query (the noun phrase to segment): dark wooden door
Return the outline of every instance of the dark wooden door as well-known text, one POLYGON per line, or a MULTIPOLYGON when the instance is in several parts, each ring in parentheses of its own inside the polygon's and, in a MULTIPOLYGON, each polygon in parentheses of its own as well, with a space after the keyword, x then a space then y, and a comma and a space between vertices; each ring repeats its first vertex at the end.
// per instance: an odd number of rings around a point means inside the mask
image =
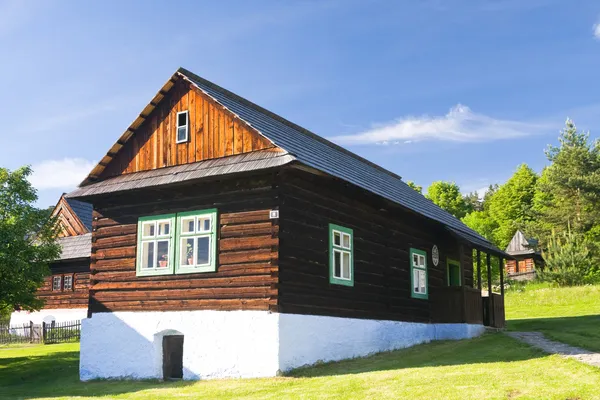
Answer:
POLYGON ((455 264, 449 264, 448 266, 448 270, 449 278, 448 276, 449 285, 452 286, 461 286, 460 278, 460 266, 455 264))
POLYGON ((183 343, 184 335, 170 335, 163 337, 163 377, 165 380, 170 379, 183 379, 183 343))

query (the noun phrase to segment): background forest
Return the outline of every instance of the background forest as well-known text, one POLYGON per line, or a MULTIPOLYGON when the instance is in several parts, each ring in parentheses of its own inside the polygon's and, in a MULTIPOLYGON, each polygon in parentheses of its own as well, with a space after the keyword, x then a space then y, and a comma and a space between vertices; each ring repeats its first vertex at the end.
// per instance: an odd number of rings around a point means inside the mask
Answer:
MULTIPOLYGON (((600 141, 590 139, 590 133, 578 131, 573 121, 568 119, 559 135, 558 146, 549 145, 545 151, 549 164, 538 174, 526 164, 519 165, 511 178, 501 185, 491 185, 482 198, 478 192, 463 195, 458 185, 452 182, 434 181, 427 190, 426 197, 458 218, 502 249, 506 247, 518 228, 528 237, 537 239, 546 263, 544 270, 538 272, 538 278, 566 286, 598 282, 600 278, 599 262, 600 258, 600 141)), ((421 192, 422 188, 409 181, 414 189, 421 192)))

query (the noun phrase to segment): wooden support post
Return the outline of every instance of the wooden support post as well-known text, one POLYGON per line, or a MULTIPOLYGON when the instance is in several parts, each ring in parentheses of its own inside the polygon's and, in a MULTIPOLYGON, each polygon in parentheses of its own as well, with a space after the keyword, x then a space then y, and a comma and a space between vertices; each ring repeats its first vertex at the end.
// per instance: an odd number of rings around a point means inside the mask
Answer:
POLYGON ((482 288, 482 282, 481 263, 481 253, 479 249, 478 248, 476 252, 477 256, 477 287, 480 292, 482 288))
POLYGON ((488 297, 489 295, 488 304, 488 317, 490 326, 493 326, 494 317, 493 313, 494 307, 493 302, 492 281, 491 256, 488 252, 486 255, 487 271, 488 297))
POLYGON ((467 307, 466 300, 466 292, 465 271, 464 248, 464 244, 460 244, 459 249, 459 260, 460 266, 461 282, 462 314, 461 322, 466 322, 467 311, 466 308, 467 307))
POLYGON ((503 261, 503 257, 499 256, 499 261, 500 267, 499 265, 500 279, 500 287, 501 295, 504 296, 504 283, 503 279, 504 271, 503 261))

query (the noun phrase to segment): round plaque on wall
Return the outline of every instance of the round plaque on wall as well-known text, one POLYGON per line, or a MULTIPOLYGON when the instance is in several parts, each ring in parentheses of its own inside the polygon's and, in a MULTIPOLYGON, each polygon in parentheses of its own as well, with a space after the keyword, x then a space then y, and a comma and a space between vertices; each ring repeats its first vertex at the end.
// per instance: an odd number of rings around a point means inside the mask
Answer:
POLYGON ((437 245, 434 245, 432 249, 432 258, 433 264, 434 266, 438 266, 439 262, 439 251, 437 245))

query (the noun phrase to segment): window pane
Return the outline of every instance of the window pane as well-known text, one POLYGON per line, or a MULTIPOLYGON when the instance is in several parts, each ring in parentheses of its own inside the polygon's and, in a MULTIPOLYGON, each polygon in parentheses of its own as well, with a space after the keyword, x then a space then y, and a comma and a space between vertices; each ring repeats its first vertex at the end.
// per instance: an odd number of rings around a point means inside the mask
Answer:
POLYGON ((146 237, 151 237, 155 236, 155 222, 153 221, 154 222, 149 222, 143 223, 143 236, 146 237))
POLYGON ((158 223, 158 235, 160 236, 164 236, 169 235, 170 231, 170 221, 163 221, 158 223))
POLYGON ((183 112, 185 113, 182 113, 178 114, 178 127, 183 127, 181 126, 187 125, 187 113, 183 112))
POLYGON ((183 127, 179 127, 177 130, 177 141, 183 141, 187 140, 187 127, 185 126, 183 127))
POLYGON ((415 270, 417 269, 413 270, 413 291, 416 293, 420 293, 419 284, 419 270, 415 270))
POLYGON ((425 265, 425 257, 423 256, 419 256, 419 266, 420 266, 424 267, 425 265))
POLYGON ((419 265, 418 256, 417 254, 413 254, 413 266, 417 266, 419 265))
POLYGON ((198 237, 197 240, 197 260, 196 265, 205 265, 210 263, 210 237, 198 237))
POLYGON ((350 279, 350 254, 346 252, 345 252, 343 253, 342 254, 342 277, 346 279, 350 279))
POLYGON ((209 232, 211 229, 211 218, 209 217, 199 217, 198 220, 198 232, 209 232))
POLYGON ((419 282, 420 292, 422 293, 426 293, 426 287, 425 289, 426 283, 425 284, 426 278, 425 280, 426 275, 425 271, 419 271, 419 282))
POLYGON ((341 236, 339 232, 333 232, 334 245, 339 246, 341 245, 341 236))
POLYGON ((168 265, 169 249, 169 241, 167 240, 159 240, 161 241, 157 241, 157 253, 158 267, 163 268, 167 267, 168 265))
POLYGON ((181 240, 181 256, 180 265, 187 266, 194 265, 194 248, 195 242, 194 238, 185 238, 181 240))
POLYGON ((341 277, 341 253, 338 251, 334 251, 334 269, 333 273, 334 277, 338 278, 341 277))
POLYGON ((191 218, 182 218, 181 221, 182 229, 181 227, 181 232, 185 234, 188 233, 193 233, 194 231, 195 218, 193 217, 189 217, 191 218))
POLYGON ((342 241, 342 246, 346 248, 350 248, 350 235, 346 234, 342 234, 342 238, 343 242, 342 241))
POLYGON ((155 259, 154 254, 154 242, 143 242, 142 245, 142 268, 153 268, 155 267, 154 262, 155 259))

